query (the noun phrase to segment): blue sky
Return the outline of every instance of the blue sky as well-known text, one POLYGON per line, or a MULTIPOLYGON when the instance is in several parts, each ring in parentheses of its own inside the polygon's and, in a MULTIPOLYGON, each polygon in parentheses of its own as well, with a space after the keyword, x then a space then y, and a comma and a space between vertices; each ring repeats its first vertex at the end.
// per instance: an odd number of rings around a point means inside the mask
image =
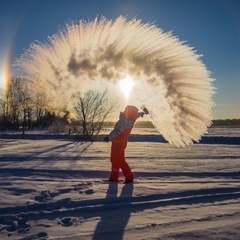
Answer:
POLYGON ((153 23, 166 32, 170 31, 182 41, 187 41, 187 44, 195 48, 199 54, 203 55, 202 59, 205 64, 216 80, 214 84, 218 90, 214 97, 215 104, 214 113, 214 119, 225 118, 240 118, 240 5, 240 0, 120 0, 15 0, 2 0, 0 3, 0 27, 1 31, 0 44, 0 76, 3 72, 7 61, 11 64, 25 52, 33 41, 45 41, 50 36, 58 31, 59 27, 64 26, 68 20, 73 20, 78 21, 81 19, 92 20, 97 16, 104 16, 109 19, 115 19, 120 15, 126 16, 129 20, 135 17, 142 20, 143 23, 153 23))

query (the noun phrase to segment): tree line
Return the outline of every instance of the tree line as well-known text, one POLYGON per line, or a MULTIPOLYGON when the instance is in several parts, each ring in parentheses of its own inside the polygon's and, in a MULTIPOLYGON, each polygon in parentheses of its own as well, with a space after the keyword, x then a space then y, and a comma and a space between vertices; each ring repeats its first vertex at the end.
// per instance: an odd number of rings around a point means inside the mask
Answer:
POLYGON ((225 126, 228 127, 226 126, 233 127, 240 127, 240 119, 219 119, 217 120, 213 120, 213 122, 212 126, 215 127, 225 126))
POLYGON ((101 129, 105 120, 115 110, 115 106, 112 102, 108 101, 107 95, 107 91, 102 92, 90 91, 84 93, 78 92, 72 97, 75 103, 73 107, 74 118, 72 118, 67 110, 61 110, 61 115, 55 113, 55 111, 48 105, 44 92, 38 91, 34 91, 34 85, 32 81, 24 77, 19 77, 13 76, 9 82, 7 89, 0 91, 0 130, 22 130, 24 136, 25 130, 42 129, 51 128, 55 131, 63 131, 68 128, 69 133, 76 134, 80 139, 93 140, 97 136, 101 129))

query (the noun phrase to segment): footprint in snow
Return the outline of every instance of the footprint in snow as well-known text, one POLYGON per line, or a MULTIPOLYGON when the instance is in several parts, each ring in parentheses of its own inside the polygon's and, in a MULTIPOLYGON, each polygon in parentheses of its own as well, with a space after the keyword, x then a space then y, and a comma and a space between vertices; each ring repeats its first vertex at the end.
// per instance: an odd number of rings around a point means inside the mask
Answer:
POLYGON ((93 189, 89 189, 85 191, 85 194, 89 195, 94 193, 94 190, 93 189))
POLYGON ((34 197, 35 201, 40 202, 44 202, 42 201, 48 200, 60 194, 59 192, 51 192, 48 190, 44 191, 41 191, 39 195, 34 197))
POLYGON ((21 219, 16 217, 16 219, 10 222, 5 222, 7 223, 5 227, 1 228, 1 230, 5 230, 9 232, 14 232, 16 231, 20 233, 25 233, 29 231, 31 227, 31 225, 27 223, 27 220, 25 219, 21 219))
POLYGON ((66 218, 59 219, 58 224, 60 224, 62 226, 67 227, 72 226, 76 226, 82 223, 80 222, 83 222, 82 219, 80 219, 73 217, 64 217, 66 218))

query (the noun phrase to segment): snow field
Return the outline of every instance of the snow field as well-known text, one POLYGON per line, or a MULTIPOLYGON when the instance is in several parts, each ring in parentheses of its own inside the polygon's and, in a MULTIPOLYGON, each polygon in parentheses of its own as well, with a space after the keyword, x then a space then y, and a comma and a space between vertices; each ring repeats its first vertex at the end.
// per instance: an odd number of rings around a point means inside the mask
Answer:
POLYGON ((109 157, 110 153, 110 143, 98 141, 93 143, 81 142, 71 139, 28 139, 0 138, 0 239, 119 239, 179 239, 183 240, 206 239, 239 239, 240 233, 240 158, 239 129, 221 129, 210 129, 208 137, 215 140, 210 144, 202 143, 182 148, 178 148, 162 141, 146 141, 150 138, 157 135, 151 130, 141 130, 135 129, 126 151, 126 158, 132 169, 135 176, 135 184, 102 183, 102 179, 108 179, 110 167, 109 157), (219 144, 218 139, 220 143, 225 141, 229 144, 219 144))

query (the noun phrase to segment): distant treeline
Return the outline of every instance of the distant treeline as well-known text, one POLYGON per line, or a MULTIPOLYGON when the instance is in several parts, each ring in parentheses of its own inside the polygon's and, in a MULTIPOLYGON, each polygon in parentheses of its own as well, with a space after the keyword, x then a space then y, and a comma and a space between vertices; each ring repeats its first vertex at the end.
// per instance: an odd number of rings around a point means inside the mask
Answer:
MULTIPOLYGON (((240 127, 240 119, 223 119, 225 120, 219 119, 221 120, 213 120, 213 122, 212 127, 240 127)), ((137 121, 134 126, 137 128, 154 128, 154 126, 152 122, 148 121, 137 121)), ((104 127, 109 127, 109 128, 113 127, 115 123, 113 122, 106 122, 104 125, 104 127)))
POLYGON ((214 127, 223 126, 236 127, 240 127, 240 119, 221 119, 219 120, 213 120, 213 122, 212 126, 214 127))

